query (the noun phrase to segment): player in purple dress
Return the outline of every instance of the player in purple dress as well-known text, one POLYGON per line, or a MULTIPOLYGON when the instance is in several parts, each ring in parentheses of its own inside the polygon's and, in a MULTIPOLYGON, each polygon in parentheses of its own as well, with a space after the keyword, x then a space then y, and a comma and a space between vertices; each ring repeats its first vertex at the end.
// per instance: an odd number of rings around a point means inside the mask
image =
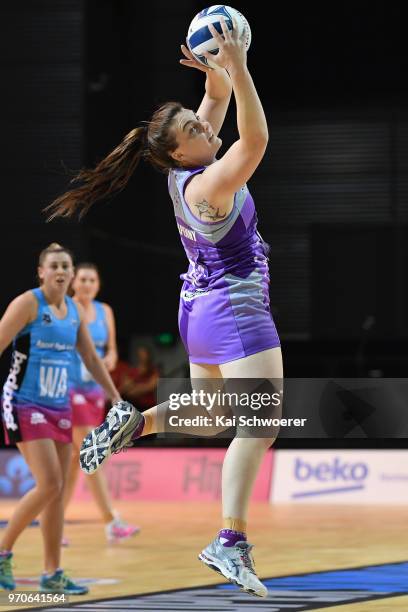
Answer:
MULTIPOLYGON (((246 186, 263 157, 268 141, 268 130, 263 108, 246 64, 246 53, 243 41, 238 38, 236 27, 231 33, 221 18, 222 36, 210 25, 209 29, 218 42, 219 54, 210 58, 219 66, 215 71, 198 64, 184 46, 182 64, 206 72, 206 92, 197 113, 175 102, 168 103, 157 110, 148 124, 131 131, 119 146, 93 170, 82 171, 78 177, 82 185, 64 194, 51 205, 53 216, 69 216, 79 209, 87 210, 95 201, 111 195, 124 187, 142 157, 168 174, 169 191, 173 202, 178 228, 189 262, 181 293, 179 316, 180 333, 189 356, 191 380, 238 379, 282 380, 283 374, 280 342, 269 310, 267 249, 257 230, 257 219, 253 201, 246 186), (224 121, 232 90, 235 96, 239 137, 221 158, 215 159, 222 144, 218 134, 224 121)), ((223 527, 215 539, 199 556, 202 561, 251 594, 265 597, 268 591, 256 575, 246 535, 246 526, 249 498, 257 472, 265 452, 273 443, 275 435, 268 437, 235 437, 229 447, 224 461, 222 479, 223 527)), ((166 402, 139 414, 132 407, 128 410, 111 410, 106 421, 85 438, 81 453, 81 468, 90 474, 112 453, 141 436, 162 430, 162 418, 168 407, 166 402)))

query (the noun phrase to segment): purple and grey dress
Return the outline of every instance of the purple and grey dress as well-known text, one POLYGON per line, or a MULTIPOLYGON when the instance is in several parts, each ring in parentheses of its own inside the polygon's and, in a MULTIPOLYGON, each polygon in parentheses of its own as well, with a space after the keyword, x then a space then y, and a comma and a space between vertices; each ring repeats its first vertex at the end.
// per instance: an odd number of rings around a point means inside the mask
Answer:
POLYGON ((205 222, 192 213, 184 198, 184 192, 188 181, 196 174, 204 172, 204 167, 193 169, 170 169, 168 182, 169 192, 172 199, 178 228, 189 263, 188 271, 180 277, 184 282, 181 291, 179 313, 179 330, 191 363, 220 364, 242 358, 281 345, 270 311, 269 298, 269 280, 267 247, 257 231, 257 217, 253 200, 245 184, 235 195, 233 208, 228 216, 218 222, 205 222))

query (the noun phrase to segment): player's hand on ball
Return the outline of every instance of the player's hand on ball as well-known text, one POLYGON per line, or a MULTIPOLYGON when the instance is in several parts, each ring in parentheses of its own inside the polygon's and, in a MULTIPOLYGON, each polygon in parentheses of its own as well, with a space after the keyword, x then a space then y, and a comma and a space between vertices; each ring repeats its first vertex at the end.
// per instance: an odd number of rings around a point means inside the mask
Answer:
POLYGON ((219 49, 218 54, 214 55, 207 52, 202 54, 209 60, 210 60, 220 68, 224 68, 230 71, 234 66, 245 65, 247 55, 245 45, 245 36, 244 32, 240 38, 238 35, 238 28, 235 20, 233 19, 234 28, 231 32, 227 26, 223 17, 221 17, 220 22, 223 34, 222 37, 211 23, 207 25, 213 37, 216 41, 219 49))
POLYGON ((211 69, 212 68, 205 66, 196 60, 193 55, 190 51, 185 45, 181 45, 181 50, 187 59, 180 59, 180 64, 190 67, 195 68, 206 73, 210 73, 211 69))

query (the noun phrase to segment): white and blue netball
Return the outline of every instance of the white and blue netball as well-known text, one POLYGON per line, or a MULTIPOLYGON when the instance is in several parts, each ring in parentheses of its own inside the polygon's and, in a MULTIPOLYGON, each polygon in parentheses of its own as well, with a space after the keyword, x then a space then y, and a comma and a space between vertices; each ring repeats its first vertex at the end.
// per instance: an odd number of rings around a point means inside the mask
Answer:
POLYGON ((249 24, 245 17, 238 11, 231 7, 223 5, 214 5, 199 12, 192 21, 189 27, 187 37, 187 44, 191 52, 197 60, 204 65, 216 68, 216 64, 207 59, 203 54, 205 52, 215 55, 218 53, 218 46, 207 25, 212 24, 221 35, 222 31, 220 20, 223 16, 229 30, 233 30, 233 19, 235 19, 238 29, 238 36, 245 34, 245 45, 247 50, 251 42, 251 32, 249 24))

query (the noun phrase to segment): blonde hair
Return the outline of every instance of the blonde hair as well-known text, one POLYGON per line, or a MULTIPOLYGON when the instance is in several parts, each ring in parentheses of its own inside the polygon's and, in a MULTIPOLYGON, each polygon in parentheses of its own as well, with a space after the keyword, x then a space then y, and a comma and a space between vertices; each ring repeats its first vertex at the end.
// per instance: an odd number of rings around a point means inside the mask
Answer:
POLYGON ((59 244, 60 243, 53 242, 40 252, 38 263, 39 266, 42 266, 47 255, 51 253, 58 253, 63 252, 68 254, 73 262, 74 259, 71 251, 65 247, 59 244))
MULTIPOLYGON (((38 266, 41 267, 44 265, 44 262, 48 254, 53 253, 67 253, 70 258, 73 265, 74 261, 73 253, 69 249, 63 246, 58 243, 52 243, 40 252, 38 263, 38 266)), ((38 281, 41 286, 42 281, 37 274, 38 281)))

